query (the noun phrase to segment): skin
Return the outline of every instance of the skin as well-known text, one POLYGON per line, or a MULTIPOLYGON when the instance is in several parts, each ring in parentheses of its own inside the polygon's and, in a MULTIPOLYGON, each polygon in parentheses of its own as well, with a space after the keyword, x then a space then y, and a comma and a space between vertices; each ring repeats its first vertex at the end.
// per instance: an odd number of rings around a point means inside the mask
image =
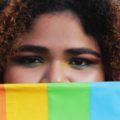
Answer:
POLYGON ((101 59, 101 54, 98 46, 93 37, 86 34, 81 24, 76 17, 70 14, 71 13, 63 12, 65 13, 51 14, 47 14, 40 16, 39 17, 35 19, 33 26, 32 26, 30 31, 24 34, 21 38, 21 43, 18 47, 18 52, 12 57, 10 61, 5 68, 5 70, 4 79, 5 83, 39 83, 46 82, 44 83, 57 82, 83 82, 98 81, 102 81, 106 78, 104 78, 104 73, 102 64, 101 59))

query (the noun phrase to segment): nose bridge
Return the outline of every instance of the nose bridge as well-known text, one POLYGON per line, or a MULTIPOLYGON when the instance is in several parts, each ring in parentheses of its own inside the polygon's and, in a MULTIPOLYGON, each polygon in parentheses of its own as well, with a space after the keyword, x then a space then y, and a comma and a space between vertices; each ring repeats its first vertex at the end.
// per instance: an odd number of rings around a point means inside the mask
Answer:
POLYGON ((64 76, 63 66, 60 61, 55 61, 51 63, 48 68, 46 75, 46 81, 49 82, 63 82, 64 76))

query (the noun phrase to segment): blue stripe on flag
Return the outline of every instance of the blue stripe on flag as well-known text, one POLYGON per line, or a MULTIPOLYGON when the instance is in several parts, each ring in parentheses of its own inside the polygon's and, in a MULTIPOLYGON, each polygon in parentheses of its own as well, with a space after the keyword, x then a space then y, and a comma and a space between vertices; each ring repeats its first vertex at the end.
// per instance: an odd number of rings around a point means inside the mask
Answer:
POLYGON ((90 120, 120 120, 120 82, 104 82, 102 83, 90 83, 90 120))

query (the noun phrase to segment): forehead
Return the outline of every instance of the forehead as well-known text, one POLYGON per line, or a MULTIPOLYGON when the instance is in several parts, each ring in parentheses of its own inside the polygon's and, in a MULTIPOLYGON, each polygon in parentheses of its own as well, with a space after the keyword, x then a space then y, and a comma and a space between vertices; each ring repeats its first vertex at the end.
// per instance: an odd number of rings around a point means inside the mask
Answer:
POLYGON ((81 24, 80 20, 75 16, 68 12, 63 13, 47 14, 37 17, 35 20, 32 26, 30 31, 24 35, 22 39, 23 39, 22 44, 24 45, 28 44, 37 45, 43 46, 51 48, 55 48, 54 47, 59 49, 61 48, 63 49, 68 48, 68 49, 72 47, 76 48, 81 47, 86 47, 91 48, 94 50, 98 49, 99 48, 94 38, 93 37, 86 34, 82 25, 81 24))

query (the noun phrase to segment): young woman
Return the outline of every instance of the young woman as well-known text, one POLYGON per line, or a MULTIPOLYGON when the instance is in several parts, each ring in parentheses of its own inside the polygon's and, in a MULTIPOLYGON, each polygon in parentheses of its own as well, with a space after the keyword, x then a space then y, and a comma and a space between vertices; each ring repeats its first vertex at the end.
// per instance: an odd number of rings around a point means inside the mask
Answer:
POLYGON ((120 58, 118 48, 119 41, 115 37, 114 33, 115 14, 112 5, 111 0, 34 0, 9 0, 2 10, 0 16, 0 50, 1 72, 1 82, 8 83, 24 83, 59 82, 75 82, 102 81, 117 80, 119 73, 120 64, 119 60, 120 58))

